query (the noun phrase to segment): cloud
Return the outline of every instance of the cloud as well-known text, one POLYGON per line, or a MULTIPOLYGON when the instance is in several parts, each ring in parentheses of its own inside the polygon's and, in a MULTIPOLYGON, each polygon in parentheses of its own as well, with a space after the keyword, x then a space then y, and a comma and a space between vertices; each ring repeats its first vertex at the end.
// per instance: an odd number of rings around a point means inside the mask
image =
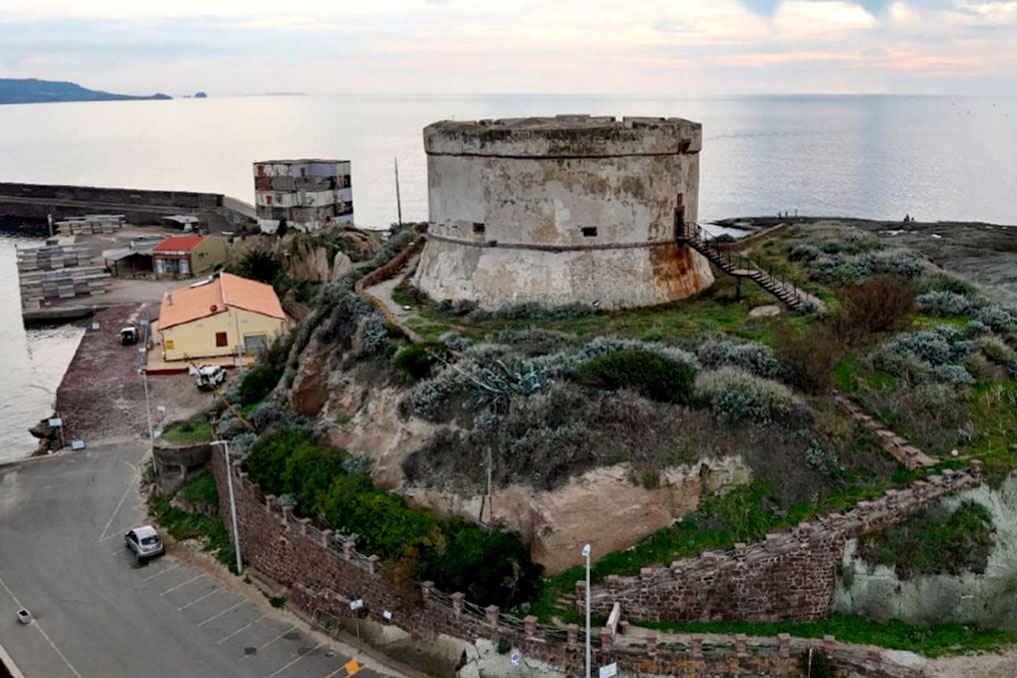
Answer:
POLYGON ((817 37, 871 28, 876 25, 876 18, 861 5, 837 0, 810 1, 806 0, 786 0, 779 8, 774 18, 774 24, 779 34, 785 38, 817 37))
POLYGON ((131 0, 0 0, 0 75, 19 77, 77 78, 94 87, 127 91, 212 89, 223 94, 282 89, 321 93, 352 92, 588 92, 687 95, 751 92, 854 91, 952 91, 958 87, 985 88, 995 75, 1009 84, 1017 55, 1017 0, 639 0, 373 0, 369 3, 326 2, 322 0, 177 0, 170 4, 131 0))

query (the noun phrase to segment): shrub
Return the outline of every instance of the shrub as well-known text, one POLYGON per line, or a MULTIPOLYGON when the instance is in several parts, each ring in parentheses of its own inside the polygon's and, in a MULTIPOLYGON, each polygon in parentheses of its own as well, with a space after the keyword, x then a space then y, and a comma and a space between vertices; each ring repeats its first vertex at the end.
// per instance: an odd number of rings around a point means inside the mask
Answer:
POLYGON ((697 396, 710 403, 713 413, 718 419, 731 423, 736 423, 745 419, 750 419, 762 422, 785 422, 795 411, 803 406, 788 388, 776 382, 760 378, 735 368, 726 367, 721 369, 702 373, 695 379, 695 392, 697 396))
POLYGON ((439 341, 445 345, 449 350, 459 352, 463 351, 474 345, 474 341, 458 332, 446 332, 439 337, 439 341))
POLYGON ((358 358, 369 356, 382 350, 388 340, 389 327, 386 321, 379 315, 374 312, 360 317, 357 322, 353 343, 355 347, 354 356, 358 358))
POLYGON ((990 328, 979 320, 970 320, 965 327, 965 333, 969 336, 975 337, 976 336, 980 336, 991 332, 990 328))
POLYGON ((241 258, 236 267, 237 274, 243 277, 269 284, 273 283, 282 271, 282 267, 273 254, 267 250, 257 249, 252 249, 241 258))
POLYGON ((695 372, 689 365, 666 358, 658 354, 643 350, 617 352, 595 358, 583 364, 578 371, 578 380, 585 384, 609 389, 632 388, 657 401, 686 404, 692 401, 695 372))
POLYGON ((710 369, 715 369, 726 366, 738 367, 764 378, 776 378, 782 375, 782 366, 774 352, 770 347, 754 342, 738 344, 726 339, 704 341, 697 350, 697 355, 705 368, 710 369))
POLYGON ((1017 327, 1017 318, 1010 312, 998 306, 987 306, 978 311, 975 319, 981 322, 996 332, 1005 332, 1017 327))
POLYGON ((795 333, 786 321, 776 327, 777 354, 789 383, 800 390, 813 393, 828 389, 831 382, 833 367, 843 355, 845 350, 844 346, 830 328, 822 325, 812 325, 802 333, 795 333))
POLYGON ((241 381, 239 389, 239 397, 241 405, 248 405, 260 402, 274 389, 281 376, 281 372, 271 365, 265 364, 258 364, 248 370, 241 381))
POLYGON ((963 356, 960 363, 969 374, 977 381, 987 381, 993 379, 995 375, 995 371, 992 365, 982 353, 978 352, 973 352, 963 356))
POLYGON ((840 290, 841 309, 831 317, 831 326, 841 340, 849 345, 854 344, 872 334, 903 329, 909 325, 913 314, 916 287, 913 281, 891 276, 877 276, 856 287, 847 288, 840 290))
POLYGON ((495 529, 489 532, 458 519, 442 521, 428 511, 409 508, 402 497, 375 487, 368 474, 361 472, 363 463, 348 464, 351 459, 343 453, 317 444, 309 431, 282 427, 264 435, 252 448, 245 464, 252 479, 260 484, 265 492, 279 496, 292 495, 298 514, 309 517, 323 517, 333 530, 347 537, 356 536, 360 552, 377 554, 395 566, 393 570, 434 581, 438 588, 445 591, 464 590, 476 604, 510 606, 531 597, 540 583, 541 567, 533 563, 526 548, 516 534, 495 529), (357 471, 349 472, 347 467, 357 467, 357 471))
POLYGON ((979 302, 968 295, 946 290, 937 290, 922 294, 916 298, 915 303, 918 310, 928 315, 935 316, 950 316, 967 315, 975 311, 979 306, 979 302))
MULTIPOLYGON (((930 266, 928 261, 913 252, 906 250, 892 250, 884 252, 880 252, 874 255, 875 270, 879 273, 902 277, 908 279, 918 279, 930 266)), ((917 284, 915 289, 917 293, 917 284)))
POLYGON ((998 337, 994 336, 981 336, 976 342, 978 349, 992 362, 1004 366, 1017 359, 1017 354, 1011 347, 998 337))
POLYGON ((446 345, 440 342, 429 342, 413 345, 403 348, 396 354, 395 361, 396 368, 410 375, 416 379, 424 379, 431 375, 432 368, 448 355, 449 349, 446 345))
POLYGON ((940 380, 951 384, 960 385, 969 385, 976 382, 969 372, 961 365, 951 363, 935 366, 932 371, 933 375, 940 380))
POLYGON ((933 508, 879 532, 859 537, 857 554, 867 563, 891 566, 900 578, 907 580, 921 574, 942 574, 959 575, 969 572, 983 574, 995 541, 995 530, 990 512, 983 506, 973 501, 965 501, 952 512, 933 508))
POLYGON ((487 532, 478 526, 460 519, 453 519, 445 524, 435 547, 425 550, 420 559, 419 575, 421 579, 434 581, 439 590, 464 592, 469 601, 483 601, 491 598, 491 592, 506 591, 502 604, 508 608, 530 600, 536 595, 541 579, 542 568, 531 561, 528 550, 515 535, 502 531, 487 532))
POLYGON ((950 362, 953 355, 953 349, 949 341, 940 334, 933 331, 921 331, 917 332, 900 334, 884 342, 878 350, 894 353, 910 353, 929 365, 939 365, 950 362))
POLYGON ((978 290, 976 286, 964 278, 940 269, 932 269, 926 271, 919 281, 919 290, 922 295, 932 292, 948 292, 964 296, 975 296, 978 290))

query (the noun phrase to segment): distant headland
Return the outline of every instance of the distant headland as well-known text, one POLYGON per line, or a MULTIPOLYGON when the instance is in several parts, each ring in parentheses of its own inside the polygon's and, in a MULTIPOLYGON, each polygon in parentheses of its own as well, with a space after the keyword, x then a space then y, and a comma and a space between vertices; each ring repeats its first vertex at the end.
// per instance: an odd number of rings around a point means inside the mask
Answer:
POLYGON ((72 82, 50 81, 35 79, 0 79, 0 104, 38 103, 59 102, 138 100, 164 100, 173 99, 169 95, 158 93, 148 96, 135 96, 111 93, 99 90, 91 90, 72 82))

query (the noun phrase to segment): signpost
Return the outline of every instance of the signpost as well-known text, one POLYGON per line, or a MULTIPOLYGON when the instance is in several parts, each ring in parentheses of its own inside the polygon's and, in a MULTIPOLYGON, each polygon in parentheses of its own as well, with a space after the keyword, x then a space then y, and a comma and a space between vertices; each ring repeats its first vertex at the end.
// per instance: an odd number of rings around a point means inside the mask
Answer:
POLYGON ((521 660, 521 656, 520 651, 516 650, 512 652, 510 657, 512 666, 519 666, 521 660))

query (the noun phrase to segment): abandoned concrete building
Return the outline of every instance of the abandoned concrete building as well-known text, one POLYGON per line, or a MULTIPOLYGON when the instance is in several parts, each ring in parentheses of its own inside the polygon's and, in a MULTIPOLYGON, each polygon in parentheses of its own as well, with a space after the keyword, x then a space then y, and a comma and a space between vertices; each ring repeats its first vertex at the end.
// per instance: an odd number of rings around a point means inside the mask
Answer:
POLYGON ((254 164, 254 173, 257 219, 261 232, 275 233, 281 224, 304 231, 312 231, 338 224, 353 224, 353 206, 350 161, 326 159, 263 160, 254 164))
POLYGON ((428 161, 429 231, 415 277, 415 284, 435 300, 471 300, 490 310, 526 301, 552 306, 579 303, 610 309, 662 303, 695 295, 714 281, 707 259, 676 240, 685 223, 697 219, 701 125, 684 119, 591 117, 583 114, 542 118, 437 122, 424 129, 424 143, 428 161))

